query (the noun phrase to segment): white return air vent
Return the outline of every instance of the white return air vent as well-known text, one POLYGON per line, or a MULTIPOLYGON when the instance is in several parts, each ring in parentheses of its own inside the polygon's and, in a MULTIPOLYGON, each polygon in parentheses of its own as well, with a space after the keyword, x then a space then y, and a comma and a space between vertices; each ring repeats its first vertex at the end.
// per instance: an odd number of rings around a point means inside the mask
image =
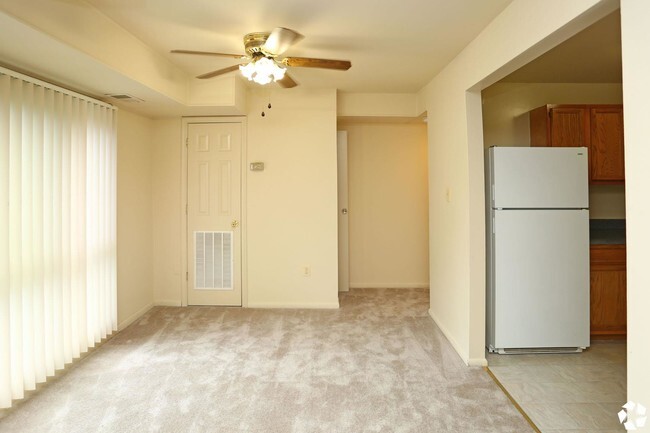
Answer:
POLYGON ((208 232, 204 231, 198 232, 194 232, 194 255, 195 269, 194 288, 200 290, 233 290, 233 231, 212 231, 208 232))
POLYGON ((133 102, 137 103, 139 102, 143 102, 145 101, 141 99, 128 94, 106 94, 105 96, 118 100, 122 102, 133 102))

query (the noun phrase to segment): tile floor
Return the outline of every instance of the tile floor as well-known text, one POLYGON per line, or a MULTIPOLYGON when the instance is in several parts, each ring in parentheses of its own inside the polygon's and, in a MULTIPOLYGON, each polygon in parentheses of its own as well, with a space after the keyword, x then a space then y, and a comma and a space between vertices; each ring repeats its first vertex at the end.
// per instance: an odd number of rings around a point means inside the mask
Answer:
POLYGON ((626 430, 619 424, 617 413, 626 401, 626 344, 619 342, 594 342, 588 350, 579 354, 513 355, 487 354, 489 368, 514 399, 543 433, 597 433, 622 432, 626 430))

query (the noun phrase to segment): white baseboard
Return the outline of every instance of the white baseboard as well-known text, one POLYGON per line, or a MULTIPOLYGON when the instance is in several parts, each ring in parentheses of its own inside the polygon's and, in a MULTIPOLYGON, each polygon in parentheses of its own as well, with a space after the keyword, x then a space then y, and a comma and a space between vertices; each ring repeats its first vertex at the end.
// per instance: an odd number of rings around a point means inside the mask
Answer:
POLYGON ((430 316, 444 335, 461 358, 466 365, 470 366, 472 361, 468 356, 465 351, 461 349, 460 345, 457 342, 451 335, 447 329, 436 317, 432 310, 433 309, 429 309, 429 314, 430 316))
POLYGON ((487 367, 488 363, 486 358, 471 358, 467 361, 467 365, 473 367, 487 367))
POLYGON ((392 283, 350 283, 350 289, 375 288, 401 289, 429 289, 429 283, 398 283, 400 284, 392 283))
MULTIPOLYGON (((251 308, 288 309, 339 309, 339 302, 323 303, 308 303, 274 302, 249 302, 245 308, 251 308)), ((158 300, 153 303, 154 306, 159 306, 180 307, 182 302, 174 300, 158 300)))
POLYGON ((339 302, 321 303, 303 303, 261 302, 249 302, 247 308, 256 308, 279 309, 339 309, 339 302))
POLYGON ((149 303, 130 316, 124 320, 118 323, 118 331, 121 331, 127 327, 138 319, 153 307, 154 305, 153 303, 149 303))
MULTIPOLYGON (((280 309, 284 308, 289 309, 339 309, 339 302, 322 303, 308 303, 274 302, 249 302, 245 308, 267 308, 280 309)), ((153 303, 153 306, 159 306, 180 307, 182 302, 175 300, 158 300, 153 303)))
POLYGON ((163 306, 176 307, 180 307, 181 305, 181 301, 179 300, 158 300, 154 302, 155 307, 156 306, 163 306))

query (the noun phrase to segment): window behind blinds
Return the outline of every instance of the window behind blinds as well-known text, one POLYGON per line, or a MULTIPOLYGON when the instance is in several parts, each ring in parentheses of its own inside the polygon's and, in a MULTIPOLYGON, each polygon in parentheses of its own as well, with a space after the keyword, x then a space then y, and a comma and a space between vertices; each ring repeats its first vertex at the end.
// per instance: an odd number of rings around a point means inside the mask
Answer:
POLYGON ((31 390, 116 329, 116 111, 111 106, 5 69, 0 69, 0 407, 9 407, 14 399, 22 398, 25 390, 31 390))

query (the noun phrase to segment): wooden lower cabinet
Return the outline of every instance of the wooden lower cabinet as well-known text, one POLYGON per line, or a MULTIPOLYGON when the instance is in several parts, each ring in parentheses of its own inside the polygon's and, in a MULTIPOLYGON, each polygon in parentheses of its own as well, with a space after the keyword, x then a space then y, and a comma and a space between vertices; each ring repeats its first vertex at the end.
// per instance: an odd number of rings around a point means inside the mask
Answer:
POLYGON ((626 251, 624 245, 591 245, 590 250, 590 327, 592 339, 626 339, 626 308, 626 251))

